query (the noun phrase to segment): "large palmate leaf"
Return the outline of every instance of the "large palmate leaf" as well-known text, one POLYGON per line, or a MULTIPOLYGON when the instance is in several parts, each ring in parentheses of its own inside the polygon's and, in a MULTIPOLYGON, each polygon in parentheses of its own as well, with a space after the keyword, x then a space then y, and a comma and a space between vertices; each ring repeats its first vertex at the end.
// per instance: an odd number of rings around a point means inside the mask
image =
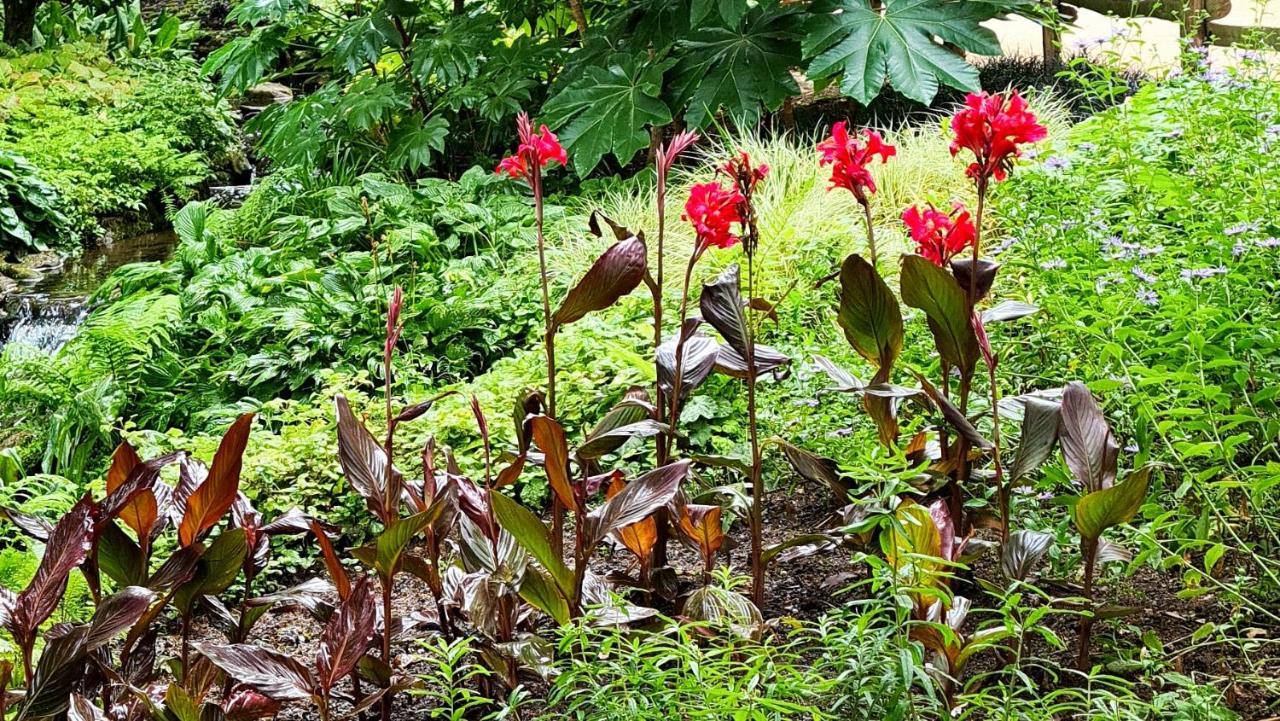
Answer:
POLYGON ((377 608, 368 576, 360 576, 352 586, 350 594, 342 602, 322 633, 316 657, 316 684, 326 693, 355 668, 375 634, 377 608))
POLYGON ((979 354, 978 342, 972 326, 969 306, 965 292, 951 274, 919 255, 903 256, 901 271, 901 291, 903 302, 925 313, 939 353, 943 360, 966 376, 971 374, 979 354))
POLYGON ((552 319, 553 327, 557 327, 577 321, 589 313, 607 308, 615 303, 618 299, 634 290, 643 280, 647 271, 647 252, 645 242, 638 237, 634 236, 615 242, 598 258, 580 281, 569 292, 561 305, 555 312, 552 319))
POLYGON ((891 368, 901 350, 903 341, 903 322, 899 305, 888 286, 873 266, 857 254, 850 254, 843 263, 840 272, 840 290, 837 320, 848 341, 857 352, 880 369, 879 377, 881 382, 888 379, 886 370, 891 368))
POLYGON ((179 527, 179 539, 183 546, 189 546, 217 522, 232 506, 238 494, 243 455, 248 439, 254 414, 248 413, 239 417, 226 432, 216 452, 207 479, 187 498, 185 511, 179 527))
MULTIPOLYGON (((785 4, 777 0, 764 0, 746 11, 719 16, 700 25, 679 43, 680 61, 675 70, 674 90, 682 105, 687 108, 684 119, 692 126, 703 126, 722 111, 741 126, 756 125, 764 111, 778 109, 788 97, 800 93, 790 70, 800 63, 800 35, 794 3, 785 4)), ((736 2, 739 7, 746 8, 748 3, 736 2)))
POLYGON ((810 60, 806 75, 814 79, 839 76, 841 91, 865 105, 878 95, 887 79, 901 94, 927 105, 935 98, 940 82, 963 90, 979 90, 979 72, 960 55, 944 47, 938 40, 959 46, 962 50, 982 55, 1000 55, 1001 49, 996 34, 979 24, 1003 13, 1021 2, 987 2, 976 0, 818 0, 811 9, 811 18, 806 25, 803 46, 805 58, 810 60))
POLYGON ((1117 470, 1118 445, 1101 410, 1087 386, 1079 382, 1071 382, 1065 388, 1061 404, 1060 443, 1066 463, 1078 482, 1089 492, 1105 489, 1114 482, 1117 470))
POLYGON ((605 154, 610 153, 623 165, 650 142, 647 126, 662 127, 673 121, 671 111, 661 98, 664 72, 672 65, 671 61, 651 62, 633 55, 614 54, 604 64, 587 67, 582 76, 567 86, 548 101, 543 110, 547 122, 560 128, 560 138, 571 154, 577 172, 584 176, 596 167, 605 154))
POLYGON ((1135 516, 1146 496, 1150 480, 1151 468, 1137 469, 1121 482, 1087 494, 1078 500, 1073 512, 1073 519, 1080 534, 1086 539, 1097 540, 1107 528, 1129 521, 1135 516))

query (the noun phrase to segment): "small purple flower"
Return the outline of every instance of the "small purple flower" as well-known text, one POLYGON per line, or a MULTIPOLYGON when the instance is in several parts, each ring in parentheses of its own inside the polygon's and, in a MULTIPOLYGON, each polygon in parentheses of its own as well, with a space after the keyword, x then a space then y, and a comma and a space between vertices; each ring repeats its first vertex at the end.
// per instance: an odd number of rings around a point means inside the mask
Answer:
POLYGON ((1172 139, 1178 139, 1184 136, 1184 129, 1180 127, 1173 129, 1167 133, 1167 136, 1172 139))
POLYGON ((1209 67, 1201 73, 1201 80, 1207 83, 1215 85, 1223 85, 1231 78, 1225 69, 1209 67))
POLYGON ((1040 267, 1045 270, 1057 270, 1067 268, 1067 262, 1062 259, 1058 258, 1040 263, 1040 267))
POLYGON ((1091 142, 1083 142, 1078 145, 1078 149, 1082 152, 1089 153, 1097 150, 1097 145, 1091 142))
POLYGON ((831 431, 826 435, 833 438, 840 438, 852 436, 853 430, 852 426, 831 431))
POLYGON ((1261 223, 1257 221, 1243 222, 1224 229, 1223 234, 1229 237, 1245 233, 1256 232, 1261 229, 1261 223))
POLYGON ((1280 124, 1273 124, 1268 126, 1265 130, 1265 134, 1269 137, 1273 138, 1280 137, 1280 124))
POLYGON ((1144 305, 1153 306, 1157 306, 1160 302, 1159 295, 1154 291, 1149 288, 1144 287, 1137 290, 1135 295, 1137 300, 1144 305))
POLYGON ((1248 49, 1241 49, 1236 52, 1239 58, 1246 61, 1257 62, 1263 60, 1262 54, 1256 50, 1248 49))
POLYGON ((1165 249, 1163 245, 1158 245, 1156 246, 1145 246, 1138 249, 1138 255, 1141 257, 1147 257, 1162 254, 1165 249))
POLYGON ((1155 284, 1159 278, 1147 272, 1143 269, 1135 266, 1132 270, 1133 275, 1143 282, 1149 284, 1155 284))
POLYGON ((1047 491, 1037 494, 1036 498, 1041 501, 1046 501, 1050 500, 1054 498, 1054 493, 1047 491))
POLYGON ((1255 243, 1258 247, 1268 249, 1280 247, 1280 238, 1274 237, 1264 239, 1256 240, 1255 243))
POLYGON ((1185 269, 1181 271, 1180 276, 1183 280, 1190 282, 1192 280, 1209 278, 1218 275, 1224 274, 1228 271, 1225 267, 1220 266, 1216 267, 1211 267, 1192 269, 1185 269))
POLYGON ((1233 257, 1237 258, 1243 255, 1247 250, 1247 246, 1242 242, 1237 242, 1233 245, 1232 252, 1233 257))
POLYGON ((1068 168, 1070 165, 1070 161, 1064 157, 1055 155, 1048 158, 1043 162, 1043 167, 1048 170, 1058 170, 1068 168))

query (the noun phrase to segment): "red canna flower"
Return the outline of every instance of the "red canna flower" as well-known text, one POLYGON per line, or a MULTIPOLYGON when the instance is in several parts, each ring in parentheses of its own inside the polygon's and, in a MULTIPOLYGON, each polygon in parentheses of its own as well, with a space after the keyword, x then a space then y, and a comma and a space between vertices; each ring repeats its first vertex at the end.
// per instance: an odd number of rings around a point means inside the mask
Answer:
POLYGON ((967 175, 982 184, 991 178, 1002 182, 1011 169, 1013 159, 1020 155, 1020 145, 1039 141, 1047 136, 1047 129, 1038 123, 1034 114, 1028 110, 1025 100, 1014 90, 1007 96, 1002 94, 990 95, 985 92, 967 95, 964 107, 953 118, 950 125, 956 135, 949 148, 954 157, 962 149, 969 149, 976 158, 967 168, 967 175))
POLYGON ((515 153, 503 159, 494 172, 514 178, 522 178, 532 181, 533 170, 545 168, 552 160, 563 166, 567 164, 567 156, 556 135, 544 124, 535 132, 532 123, 527 114, 521 112, 517 118, 517 127, 520 143, 515 153))
POLYGON ((848 132, 846 122, 842 121, 833 125, 831 136, 817 145, 817 149, 821 154, 820 165, 832 165, 829 189, 844 188, 852 192, 858 202, 864 205, 868 204, 868 194, 874 194, 877 189, 869 168, 878 154, 883 163, 896 154, 896 148, 883 142, 882 138, 876 131, 864 131, 852 137, 848 132))
POLYGON ((732 233, 732 224, 741 222, 740 206, 744 201, 742 194, 734 190, 727 189, 718 182, 695 184, 690 190, 683 217, 693 225, 697 235, 697 250, 701 251, 707 247, 730 248, 739 241, 739 237, 732 233))
POLYGON ((954 256, 975 244, 976 230, 969 212, 958 202, 950 215, 938 210, 931 203, 923 210, 915 205, 904 211, 902 218, 917 246, 918 253, 938 266, 945 266, 954 256))

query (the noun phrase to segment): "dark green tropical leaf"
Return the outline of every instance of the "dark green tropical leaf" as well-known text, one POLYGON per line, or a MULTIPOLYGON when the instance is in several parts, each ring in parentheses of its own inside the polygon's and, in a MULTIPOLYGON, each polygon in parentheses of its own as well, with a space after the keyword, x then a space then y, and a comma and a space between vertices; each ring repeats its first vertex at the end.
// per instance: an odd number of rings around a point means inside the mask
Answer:
POLYGON ((943 360, 966 376, 971 374, 979 354, 979 346, 972 326, 966 294, 952 275, 920 255, 907 255, 902 258, 901 289, 903 302, 925 313, 938 350, 943 360))
POLYGON ((888 286, 873 266, 857 254, 851 254, 843 262, 840 273, 840 293, 837 319, 848 341, 857 352, 880 369, 881 380, 888 380, 887 369, 891 369, 903 345, 903 321, 898 303, 888 286))
MULTIPOLYGON (((799 94, 799 88, 790 71, 801 62, 796 7, 773 0, 763 0, 744 12, 729 12, 730 18, 722 16, 697 26, 687 37, 679 42, 680 61, 675 70, 675 93, 686 110, 685 121, 692 126, 702 127, 722 111, 741 126, 751 126, 758 122, 763 112, 777 110, 789 96, 799 94)), ((749 4, 738 0, 721 0, 732 2, 745 10, 749 4)))
POLYGON ((571 154, 577 173, 584 176, 596 167, 605 154, 611 153, 622 164, 629 162, 636 152, 649 145, 649 126, 662 127, 672 122, 671 111, 661 98, 664 72, 672 65, 670 61, 653 63, 627 54, 615 54, 602 66, 588 66, 581 78, 567 86, 548 101, 543 110, 546 121, 560 129, 560 139, 571 154))
POLYGON ((878 4, 868 0, 818 0, 811 9, 811 19, 806 23, 803 47, 805 59, 811 60, 806 75, 815 80, 839 76, 841 90, 865 106, 879 94, 887 79, 901 94, 924 104, 932 103, 940 82, 959 89, 975 91, 979 89, 979 72, 960 55, 944 47, 939 41, 953 43, 964 50, 981 55, 999 55, 1002 51, 994 33, 979 24, 1002 13, 1002 3, 970 0, 884 0, 878 4))

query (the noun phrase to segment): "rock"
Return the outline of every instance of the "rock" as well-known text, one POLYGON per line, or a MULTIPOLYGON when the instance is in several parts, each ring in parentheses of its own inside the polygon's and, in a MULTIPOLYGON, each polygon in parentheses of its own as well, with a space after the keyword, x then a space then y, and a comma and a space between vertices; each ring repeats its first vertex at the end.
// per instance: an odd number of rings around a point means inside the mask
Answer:
POLYGON ((276 104, 284 104, 293 100, 293 91, 288 87, 282 84, 274 82, 266 82, 254 86, 245 91, 242 98, 242 105, 261 108, 276 104))
POLYGON ((16 293, 19 289, 18 283, 14 280, 4 275, 0 275, 0 300, 2 300, 8 296, 16 293))
POLYGON ((43 274, 31 269, 18 264, 0 263, 0 275, 4 280, 21 282, 34 283, 44 276, 43 274))
POLYGON ((21 258, 18 263, 19 268, 41 275, 59 270, 64 266, 65 257, 53 252, 40 252, 27 255, 21 258))

